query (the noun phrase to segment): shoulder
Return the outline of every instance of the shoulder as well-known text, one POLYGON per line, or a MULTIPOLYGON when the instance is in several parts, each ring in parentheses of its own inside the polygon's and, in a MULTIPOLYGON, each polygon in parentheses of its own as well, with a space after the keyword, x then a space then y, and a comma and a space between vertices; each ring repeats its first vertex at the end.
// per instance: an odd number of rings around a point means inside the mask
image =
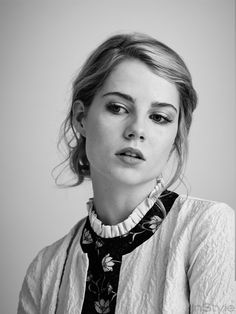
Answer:
POLYGON ((82 228, 85 222, 86 218, 81 219, 65 236, 53 243, 43 248, 39 252, 33 260, 28 268, 27 272, 26 277, 33 277, 42 275, 46 272, 49 267, 50 270, 55 269, 62 266, 64 260, 68 249, 74 239, 78 237, 78 241, 79 241, 82 228))
POLYGON ((80 234, 83 226, 87 218, 83 218, 63 237, 55 242, 49 245, 44 248, 38 253, 37 257, 42 259, 43 261, 43 265, 41 266, 46 266, 52 260, 56 260, 54 261, 60 260, 60 259, 66 252, 72 241, 76 238, 80 239, 80 234))
POLYGON ((223 302, 230 304, 234 298, 235 292, 235 284, 234 280, 235 276, 234 264, 235 258, 235 211, 225 203, 191 197, 187 197, 180 196, 179 201, 181 205, 178 213, 182 215, 184 223, 182 227, 183 232, 181 236, 186 233, 186 243, 187 271, 192 299, 195 304, 201 304, 203 300, 207 303, 208 297, 216 303, 223 302))
POLYGON ((189 251, 190 249, 190 255, 195 256, 200 252, 205 252, 201 256, 201 260, 204 260, 207 256, 219 255, 223 252, 231 257, 227 260, 233 260, 235 236, 235 211, 225 203, 202 199, 188 196, 188 197, 180 195, 176 205, 178 208, 178 214, 177 227, 181 236, 186 235, 189 251))
POLYGON ((210 200, 203 199, 195 197, 183 195, 179 195, 176 206, 178 207, 179 213, 185 220, 199 222, 203 223, 208 221, 210 224, 215 225, 220 222, 224 224, 228 224, 229 223, 234 222, 235 212, 230 206, 223 202, 219 202, 210 200))
POLYGON ((59 283, 58 278, 63 269, 64 264, 73 241, 76 242, 80 245, 80 236, 84 224, 86 220, 86 217, 77 223, 70 231, 69 233, 62 238, 41 250, 36 256, 29 266, 26 273, 20 293, 18 307, 18 313, 38 313, 42 302, 41 297, 49 296, 50 300, 55 303, 55 292, 59 283))
POLYGON ((173 244, 177 244, 180 242, 193 250, 198 246, 203 244, 203 240, 216 245, 224 245, 227 243, 230 247, 234 245, 235 233, 235 211, 225 203, 202 199, 190 196, 179 195, 174 204, 172 210, 172 215, 174 218, 174 231, 173 244))

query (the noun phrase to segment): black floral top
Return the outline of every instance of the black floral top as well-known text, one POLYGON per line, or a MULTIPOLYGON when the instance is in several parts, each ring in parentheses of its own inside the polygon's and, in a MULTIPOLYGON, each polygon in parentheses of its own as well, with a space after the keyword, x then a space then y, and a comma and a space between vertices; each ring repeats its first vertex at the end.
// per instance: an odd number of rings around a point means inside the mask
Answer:
MULTIPOLYGON (((173 192, 166 191, 161 194, 161 200, 165 210, 164 212, 160 205, 156 202, 148 209, 146 213, 137 224, 126 233, 115 237, 104 237, 97 234, 91 226, 90 217, 88 217, 83 230, 81 240, 81 245, 84 252, 88 254, 89 262, 89 266, 87 274, 86 288, 82 312, 84 314, 111 313, 115 313, 116 301, 119 282, 119 276, 122 263, 122 256, 129 253, 134 250, 137 246, 142 245, 157 231, 166 215, 169 211, 178 195, 173 192)), ((93 206, 93 211, 95 211, 93 206)))

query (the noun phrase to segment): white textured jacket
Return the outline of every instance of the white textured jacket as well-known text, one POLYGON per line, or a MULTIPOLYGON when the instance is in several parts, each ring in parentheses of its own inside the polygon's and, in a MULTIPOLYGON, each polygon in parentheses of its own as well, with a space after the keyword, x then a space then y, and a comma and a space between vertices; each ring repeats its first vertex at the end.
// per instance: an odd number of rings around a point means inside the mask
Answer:
MULTIPOLYGON (((123 256, 118 289, 116 308, 116 313, 123 314, 166 314, 205 313, 236 313, 235 249, 235 223, 234 210, 225 204, 183 196, 179 196, 176 200, 169 213, 153 236, 127 255, 123 256)), ((42 250, 30 265, 26 274, 20 295, 18 309, 18 314, 81 313, 85 290, 88 265, 88 256, 82 251, 80 240, 85 220, 84 218, 63 238, 42 250)))

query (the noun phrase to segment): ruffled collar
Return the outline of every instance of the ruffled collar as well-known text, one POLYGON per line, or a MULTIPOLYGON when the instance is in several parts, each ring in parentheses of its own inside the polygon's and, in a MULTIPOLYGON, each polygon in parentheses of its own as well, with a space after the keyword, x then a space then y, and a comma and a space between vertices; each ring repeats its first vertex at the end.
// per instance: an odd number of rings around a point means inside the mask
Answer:
POLYGON ((159 179, 154 189, 150 193, 147 198, 142 201, 124 221, 119 223, 115 225, 106 225, 101 222, 98 217, 94 209, 93 202, 93 198, 90 198, 87 203, 88 213, 90 224, 95 233, 101 237, 106 238, 111 238, 121 236, 126 234, 137 225, 146 214, 149 210, 154 204, 164 189, 164 184, 162 179, 159 179))

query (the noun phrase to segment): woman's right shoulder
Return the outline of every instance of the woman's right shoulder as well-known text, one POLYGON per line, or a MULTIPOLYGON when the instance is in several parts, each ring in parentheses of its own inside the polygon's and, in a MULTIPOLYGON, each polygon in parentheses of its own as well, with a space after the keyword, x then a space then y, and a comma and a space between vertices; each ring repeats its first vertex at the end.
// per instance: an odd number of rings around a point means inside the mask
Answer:
POLYGON ((80 239, 80 235, 81 233, 86 220, 86 217, 82 219, 72 227, 70 231, 64 236, 58 240, 40 250, 38 254, 36 256, 32 263, 38 262, 42 263, 43 268, 48 266, 52 260, 59 261, 63 255, 65 255, 68 249, 68 248, 73 240, 78 237, 79 241, 80 239))
POLYGON ((83 218, 62 238, 51 244, 43 248, 36 256, 30 264, 27 270, 20 293, 17 313, 39 313, 39 311, 42 301, 41 299, 43 295, 50 296, 49 298, 53 304, 56 302, 56 298, 58 286, 58 277, 62 273, 65 261, 73 242, 76 246, 76 247, 82 250, 80 247, 80 241, 81 235, 86 218, 83 218), (53 289, 49 288, 53 286, 53 289))
POLYGON ((80 242, 80 238, 82 230, 86 220, 86 218, 83 218, 75 225, 72 228, 66 235, 53 243, 45 247, 38 252, 35 257, 30 264, 26 272, 25 278, 35 278, 37 276, 40 282, 45 273, 52 273, 57 270, 57 271, 62 267, 67 254, 72 242, 76 241, 80 242))

